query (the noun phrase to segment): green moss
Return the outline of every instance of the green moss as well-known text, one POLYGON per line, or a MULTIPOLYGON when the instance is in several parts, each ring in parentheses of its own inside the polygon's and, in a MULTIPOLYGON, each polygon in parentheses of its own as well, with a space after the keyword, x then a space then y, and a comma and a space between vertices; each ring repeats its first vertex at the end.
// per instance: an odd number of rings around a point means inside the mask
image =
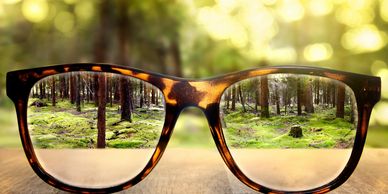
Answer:
POLYGON ((241 111, 232 112, 226 115, 225 116, 226 129, 224 131, 228 144, 234 147, 245 148, 345 148, 351 146, 355 136, 356 131, 354 125, 349 122, 348 118, 335 118, 335 109, 321 109, 316 113, 302 116, 290 115, 285 115, 279 116, 273 115, 269 118, 261 118, 251 113, 245 113, 241 111), (299 138, 294 138, 288 135, 291 125, 299 125, 302 127, 303 137, 299 138))
POLYGON ((131 141, 124 139, 118 139, 116 140, 108 141, 107 144, 108 147, 113 148, 142 148, 144 144, 148 143, 146 141, 138 140, 129 140, 131 141))
MULTIPOLYGON (((30 133, 33 138, 34 146, 42 148, 87 148, 96 147, 97 139, 97 110, 94 104, 84 104, 80 112, 76 111, 74 105, 67 101, 59 101, 54 108, 48 101, 48 106, 42 107, 29 107, 28 114, 28 121, 30 133)), ((107 147, 118 148, 142 148, 155 146, 161 133, 164 120, 164 113, 159 109, 155 109, 144 111, 135 110, 132 115, 132 122, 124 121, 120 121, 120 114, 117 106, 113 106, 106 109, 106 137, 107 147)))

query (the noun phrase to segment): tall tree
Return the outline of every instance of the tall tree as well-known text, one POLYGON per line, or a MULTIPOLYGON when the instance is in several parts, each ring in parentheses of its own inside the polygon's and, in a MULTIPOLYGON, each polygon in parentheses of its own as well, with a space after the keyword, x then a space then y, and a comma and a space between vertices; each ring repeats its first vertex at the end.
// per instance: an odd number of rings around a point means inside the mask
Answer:
POLYGON ((246 112, 245 104, 244 99, 243 93, 242 92, 241 85, 240 83, 237 87, 239 95, 240 102, 243 108, 243 112, 246 112))
POLYGON ((261 92, 260 97, 261 113, 261 117, 265 118, 269 118, 270 117, 269 110, 269 94, 268 81, 268 77, 266 76, 262 76, 260 79, 260 84, 261 92))
POLYGON ((339 118, 344 118, 344 113, 345 95, 345 88, 343 84, 338 84, 337 86, 337 90, 336 113, 336 117, 339 118))
POLYGON ((302 115, 302 104, 303 102, 302 97, 303 99, 302 94, 302 90, 301 81, 299 77, 297 80, 297 92, 296 90, 297 94, 297 115, 300 115, 298 116, 302 115))
POLYGON ((304 98, 305 111, 308 113, 314 113, 313 99, 312 84, 313 83, 306 83, 308 84, 303 84, 305 85, 304 98))
POLYGON ((56 106, 56 82, 55 78, 56 79, 54 75, 52 78, 52 83, 51 92, 52 96, 51 94, 52 100, 52 106, 56 106))
POLYGON ((281 114, 280 107, 280 100, 278 88, 278 86, 276 83, 275 88, 275 96, 276 110, 277 115, 280 115, 281 114))
POLYGON ((234 86, 232 86, 232 90, 231 94, 232 92, 232 98, 231 109, 233 112, 236 108, 235 103, 236 105, 236 87, 234 86))
MULTIPOLYGON (((107 29, 109 29, 108 25, 109 23, 109 17, 110 5, 109 0, 103 0, 98 6, 99 21, 99 25, 95 42, 95 51, 94 55, 95 61, 101 61, 101 62, 105 61, 107 57, 107 53, 106 53, 108 45, 108 34, 107 29)), ((97 148, 105 148, 106 144, 105 136, 106 128, 106 78, 104 74, 98 74, 97 81, 95 76, 94 79, 96 85, 98 82, 98 90, 94 90, 97 95, 98 106, 97 123, 98 132, 97 141, 97 148)), ((96 89, 96 87, 93 88, 96 89)))
MULTIPOLYGON (((128 57, 129 53, 128 37, 129 33, 128 26, 129 22, 128 13, 128 2, 130 1, 124 0, 120 0, 118 6, 119 6, 118 15, 118 55, 119 63, 123 65, 128 65, 129 61, 128 57)), ((131 107, 132 99, 130 93, 131 93, 130 89, 132 88, 130 85, 131 81, 124 77, 120 77, 120 91, 121 113, 121 121, 127 121, 132 122, 132 114, 131 107)))
POLYGON ((79 112, 81 112, 81 87, 82 89, 81 84, 81 80, 80 73, 78 73, 74 75, 75 77, 75 83, 76 87, 75 94, 76 110, 79 112))

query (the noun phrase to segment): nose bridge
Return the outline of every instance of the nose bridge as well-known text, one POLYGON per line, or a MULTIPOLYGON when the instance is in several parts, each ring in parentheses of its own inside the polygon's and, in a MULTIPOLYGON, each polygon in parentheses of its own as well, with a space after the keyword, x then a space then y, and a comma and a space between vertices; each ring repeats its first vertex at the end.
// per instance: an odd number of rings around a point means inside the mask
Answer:
POLYGON ((203 110, 207 109, 210 104, 218 103, 221 93, 224 88, 222 85, 218 84, 214 81, 180 81, 174 83, 169 94, 167 94, 168 98, 176 100, 176 105, 182 109, 189 107, 197 107, 203 110))

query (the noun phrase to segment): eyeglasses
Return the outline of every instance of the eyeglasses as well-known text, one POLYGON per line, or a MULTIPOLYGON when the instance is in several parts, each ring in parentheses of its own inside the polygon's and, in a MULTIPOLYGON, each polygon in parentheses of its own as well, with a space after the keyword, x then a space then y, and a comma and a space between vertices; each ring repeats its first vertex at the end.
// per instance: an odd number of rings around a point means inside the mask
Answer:
POLYGON ((47 183, 60 189, 72 192, 114 192, 129 188, 144 179, 156 165, 165 150, 180 112, 187 107, 197 107, 205 113, 216 145, 225 163, 234 175, 252 189, 262 192, 327 192, 344 183, 354 170, 360 158, 365 141, 370 114, 373 107, 380 99, 380 78, 376 77, 313 67, 291 66, 270 67, 248 70, 203 80, 190 80, 162 75, 127 67, 104 64, 71 64, 8 72, 7 77, 7 95, 15 102, 22 144, 31 167, 47 183))

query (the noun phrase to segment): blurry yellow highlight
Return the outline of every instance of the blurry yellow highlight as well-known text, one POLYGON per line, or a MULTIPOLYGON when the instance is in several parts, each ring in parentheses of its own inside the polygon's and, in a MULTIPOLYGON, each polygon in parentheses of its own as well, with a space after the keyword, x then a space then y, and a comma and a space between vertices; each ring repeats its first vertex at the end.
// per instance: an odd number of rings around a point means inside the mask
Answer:
POLYGON ((2 3, 7 4, 15 4, 20 2, 22 0, 2 0, 2 3))
POLYGON ((55 26, 57 30, 67 35, 68 35, 73 31, 75 23, 74 21, 74 17, 71 13, 63 11, 61 12, 59 12, 55 18, 54 23, 55 26))
POLYGON ((331 58, 333 54, 333 50, 330 44, 326 43, 315 43, 317 44, 312 44, 305 47, 304 52, 304 56, 307 61, 314 62, 320 61, 327 60, 331 58))
POLYGON ((388 70, 387 68, 383 68, 378 71, 377 76, 381 77, 381 95, 383 98, 387 98, 388 100, 388 70))
POLYGON ((237 0, 216 0, 216 1, 218 5, 221 9, 226 11, 229 12, 233 10, 236 6, 237 2, 237 0))
POLYGON ((381 0, 380 5, 380 15, 382 19, 386 22, 388 22, 388 0, 381 0))
POLYGON ((93 17, 95 8, 93 6, 93 2, 91 1, 80 1, 76 4, 75 5, 75 13, 77 17, 77 19, 86 20, 91 19, 93 17))
POLYGON ((372 7, 365 7, 361 9, 357 9, 350 7, 348 7, 344 6, 346 7, 341 7, 336 11, 336 15, 335 16, 338 21, 351 27, 355 27, 371 23, 374 19, 375 16, 374 11, 372 7))
POLYGON ((25 0, 22 5, 22 12, 24 16, 27 20, 31 22, 38 23, 44 20, 47 16, 49 11, 49 7, 47 1, 45 0, 25 0))
POLYGON ((245 47, 248 42, 248 37, 245 30, 243 26, 237 21, 229 15, 225 13, 218 11, 216 8, 206 7, 200 10, 198 16, 198 22, 204 27, 211 37, 217 40, 230 40, 233 45, 237 47, 245 47))
POLYGON ((371 66, 371 72, 373 75, 377 75, 379 72, 381 70, 385 68, 388 68, 387 64, 383 61, 381 60, 377 60, 373 62, 371 66))
POLYGON ((65 3, 70 4, 74 4, 77 0, 64 0, 65 3))
POLYGON ((385 46, 386 44, 386 36, 385 32, 379 31, 376 26, 372 25, 365 25, 360 27, 351 29, 346 32, 343 36, 341 42, 344 47, 345 48, 352 51, 356 53, 371 52, 379 50, 385 46))
POLYGON ((328 0, 310 0, 308 3, 309 10, 312 15, 317 16, 323 16, 331 13, 333 9, 333 5, 332 1, 328 0))
POLYGON ((377 121, 380 125, 388 125, 388 102, 379 102, 379 103, 375 105, 374 110, 372 113, 372 116, 376 122, 377 121))
POLYGON ((305 11, 303 6, 299 0, 284 0, 282 2, 278 8, 278 13, 282 18, 285 22, 294 22, 302 19, 304 16, 305 11))
POLYGON ((284 64, 295 63, 297 59, 297 54, 296 50, 292 47, 285 47, 283 48, 271 49, 267 52, 266 57, 267 60, 272 63, 277 64, 284 64))
POLYGON ((5 14, 5 12, 2 4, 0 4, 0 17, 4 16, 5 14))

